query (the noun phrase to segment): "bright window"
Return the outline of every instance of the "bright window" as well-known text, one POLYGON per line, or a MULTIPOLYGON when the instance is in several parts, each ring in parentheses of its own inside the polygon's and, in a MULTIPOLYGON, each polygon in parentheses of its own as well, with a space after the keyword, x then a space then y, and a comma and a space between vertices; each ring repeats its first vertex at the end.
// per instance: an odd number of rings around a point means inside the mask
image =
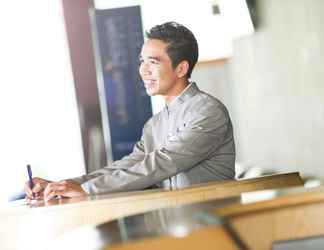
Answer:
POLYGON ((44 1, 40 0, 32 1, 6 1, 2 3, 0 19, 0 28, 1 32, 0 47, 0 163, 1 170, 0 193, 0 202, 7 200, 8 196, 21 190, 27 178, 26 164, 31 164, 35 176, 57 180, 80 175, 84 173, 84 162, 82 148, 80 127, 71 68, 62 8, 60 0, 44 1))

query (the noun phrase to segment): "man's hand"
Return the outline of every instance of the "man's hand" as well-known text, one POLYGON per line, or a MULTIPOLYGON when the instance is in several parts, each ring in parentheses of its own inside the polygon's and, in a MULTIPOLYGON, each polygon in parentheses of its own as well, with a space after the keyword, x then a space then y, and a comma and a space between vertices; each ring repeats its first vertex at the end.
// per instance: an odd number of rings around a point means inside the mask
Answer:
POLYGON ((47 185, 44 192, 44 200, 46 201, 50 200, 56 196, 67 197, 78 197, 87 195, 87 193, 82 189, 81 185, 74 181, 70 180, 64 180, 62 181, 56 182, 52 182, 47 185))
POLYGON ((43 194, 46 187, 51 181, 46 180, 41 178, 35 177, 33 178, 33 182, 34 186, 32 190, 30 187, 30 185, 29 181, 26 182, 24 186, 24 190, 26 194, 26 198, 28 202, 29 202, 34 199, 38 200, 43 198, 43 194))

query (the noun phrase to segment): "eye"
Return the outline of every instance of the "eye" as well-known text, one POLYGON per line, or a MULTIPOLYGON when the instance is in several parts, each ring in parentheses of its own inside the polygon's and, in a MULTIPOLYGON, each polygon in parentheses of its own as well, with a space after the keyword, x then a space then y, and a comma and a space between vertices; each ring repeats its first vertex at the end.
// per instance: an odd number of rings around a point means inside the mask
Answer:
POLYGON ((145 61, 141 58, 138 59, 138 64, 140 65, 145 61))
POLYGON ((159 61, 155 59, 151 59, 148 61, 152 64, 157 65, 159 64, 159 61))

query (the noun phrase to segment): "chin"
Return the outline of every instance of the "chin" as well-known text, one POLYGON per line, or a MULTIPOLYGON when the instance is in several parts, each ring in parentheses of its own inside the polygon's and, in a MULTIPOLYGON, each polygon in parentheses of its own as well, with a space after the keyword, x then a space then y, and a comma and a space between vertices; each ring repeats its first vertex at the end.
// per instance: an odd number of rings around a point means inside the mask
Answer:
POLYGON ((153 96, 158 95, 158 91, 157 91, 153 89, 146 89, 146 93, 150 96, 153 96))
POLYGON ((157 94, 153 92, 154 93, 146 91, 147 95, 150 96, 156 96, 157 94))

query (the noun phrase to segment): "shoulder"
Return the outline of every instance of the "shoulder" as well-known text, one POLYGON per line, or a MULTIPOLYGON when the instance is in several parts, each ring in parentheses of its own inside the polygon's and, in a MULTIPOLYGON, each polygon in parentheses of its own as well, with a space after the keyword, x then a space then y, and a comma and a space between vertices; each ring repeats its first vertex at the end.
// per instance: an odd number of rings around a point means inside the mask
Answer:
POLYGON ((213 96, 200 90, 189 100, 189 101, 187 105, 189 106, 190 110, 198 114, 211 115, 221 115, 227 117, 229 116, 228 111, 226 107, 220 100, 213 96))

